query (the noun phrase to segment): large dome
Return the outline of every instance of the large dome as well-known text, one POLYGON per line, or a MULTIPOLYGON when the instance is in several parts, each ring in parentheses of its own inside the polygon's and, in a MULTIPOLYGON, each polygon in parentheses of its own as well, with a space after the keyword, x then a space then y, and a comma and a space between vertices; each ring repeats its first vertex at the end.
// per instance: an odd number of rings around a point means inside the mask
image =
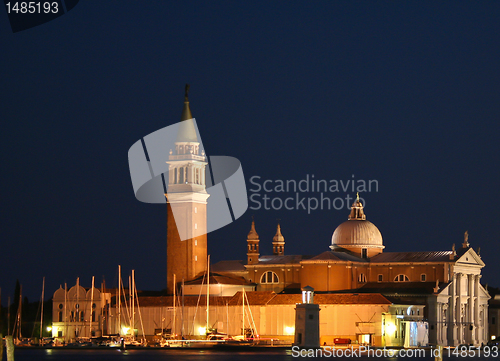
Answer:
POLYGON ((382 251, 383 247, 384 249, 382 236, 378 228, 372 223, 366 220, 366 216, 363 210, 363 206, 358 197, 351 208, 351 212, 348 218, 348 221, 344 222, 337 227, 332 235, 331 248, 333 249, 344 248, 358 253, 363 249, 367 249, 366 254, 373 255, 382 251))
POLYGON ((383 246, 382 235, 376 226, 372 223, 366 220, 348 220, 337 227, 334 232, 332 238, 332 245, 343 246, 383 246))

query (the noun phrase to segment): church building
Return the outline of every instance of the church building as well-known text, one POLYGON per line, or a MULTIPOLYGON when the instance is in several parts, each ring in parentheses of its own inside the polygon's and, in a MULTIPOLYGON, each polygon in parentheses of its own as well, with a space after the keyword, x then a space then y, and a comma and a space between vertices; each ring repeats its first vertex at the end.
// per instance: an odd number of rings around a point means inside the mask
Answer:
MULTIPOLYGON (((285 341, 293 341, 296 303, 300 303, 302 289, 314 289, 316 301, 319 305, 319 328, 321 344, 333 345, 339 339, 355 343, 378 346, 419 346, 432 345, 455 346, 461 344, 480 345, 488 341, 488 293, 480 282, 482 269, 485 265, 478 252, 469 245, 467 231, 460 247, 449 250, 421 252, 386 252, 381 232, 367 217, 358 194, 346 221, 333 230, 331 241, 325 242, 325 252, 312 256, 286 254, 285 231, 278 223, 274 237, 269 236, 273 252, 270 256, 261 254, 257 222, 252 220, 247 238, 241 237, 241 248, 246 246, 247 260, 225 260, 210 266, 207 254, 207 203, 210 199, 206 189, 207 160, 198 137, 189 104, 187 85, 181 121, 175 145, 166 159, 169 169, 167 193, 167 297, 137 297, 137 307, 141 306, 141 328, 132 321, 127 327, 134 334, 151 338, 168 328, 171 335, 196 335, 202 338, 210 329, 230 335, 249 334, 285 341), (198 305, 205 303, 207 312, 197 311, 198 305), (179 316, 181 293, 184 316, 179 316)), ((120 333, 124 325, 115 297, 101 295, 98 290, 89 291, 78 285, 68 291, 59 289, 54 295, 54 337, 75 338, 86 324, 93 333, 100 333, 105 325, 105 332, 120 333), (92 315, 95 307, 107 308, 100 324, 92 315)))

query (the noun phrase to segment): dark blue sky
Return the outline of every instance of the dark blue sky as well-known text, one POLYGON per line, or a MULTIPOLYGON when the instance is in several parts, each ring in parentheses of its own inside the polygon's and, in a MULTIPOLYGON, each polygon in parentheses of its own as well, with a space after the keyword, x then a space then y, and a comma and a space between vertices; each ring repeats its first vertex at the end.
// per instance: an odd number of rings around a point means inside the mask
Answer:
MULTIPOLYGON (((481 247, 484 283, 499 286, 499 239, 500 159, 498 142, 500 110, 500 2, 470 2, 300 2, 296 1, 248 2, 83 1, 64 16, 43 25, 17 33, 11 31, 5 11, 0 15, 0 101, 2 174, 0 231, 2 244, 0 284, 4 305, 18 277, 31 301, 39 297, 43 275, 47 277, 47 295, 63 283, 74 284, 77 276, 88 287, 94 274, 99 282, 104 275, 108 286, 116 286, 118 264, 123 265, 124 275, 135 267, 139 289, 163 289, 166 282, 166 206, 139 203, 134 196, 128 168, 127 151, 141 137, 180 120, 185 82, 191 84, 190 103, 208 155, 229 155, 240 159, 249 189, 249 179, 256 174, 264 179, 301 180, 308 175, 327 180, 377 179, 379 192, 364 193, 366 217, 380 228, 387 251, 449 250, 454 242, 460 247, 466 229, 473 248, 481 247)), ((328 249, 335 227, 347 219, 347 211, 250 210, 234 223, 207 236, 213 262, 225 259, 246 259, 246 237, 254 214, 263 254, 270 254, 277 219, 281 219, 287 254, 317 254, 328 249)), ((284 198, 291 194, 274 194, 268 196, 284 198)), ((346 198, 345 192, 327 195, 346 198)), ((300 195, 318 198, 318 192, 300 195)))

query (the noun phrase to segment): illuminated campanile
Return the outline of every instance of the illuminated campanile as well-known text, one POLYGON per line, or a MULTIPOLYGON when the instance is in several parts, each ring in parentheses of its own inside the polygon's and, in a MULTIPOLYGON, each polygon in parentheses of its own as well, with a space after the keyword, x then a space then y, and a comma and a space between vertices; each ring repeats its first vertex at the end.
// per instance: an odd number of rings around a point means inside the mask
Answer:
POLYGON ((199 274, 206 271, 207 265, 207 200, 209 196, 206 191, 205 168, 207 164, 204 151, 200 149, 200 145, 190 108, 188 97, 189 85, 186 86, 184 105, 174 150, 170 150, 169 161, 169 174, 167 194, 166 193, 168 210, 167 215, 167 289, 169 293, 173 293, 174 273, 177 282, 186 281, 194 278, 199 274))

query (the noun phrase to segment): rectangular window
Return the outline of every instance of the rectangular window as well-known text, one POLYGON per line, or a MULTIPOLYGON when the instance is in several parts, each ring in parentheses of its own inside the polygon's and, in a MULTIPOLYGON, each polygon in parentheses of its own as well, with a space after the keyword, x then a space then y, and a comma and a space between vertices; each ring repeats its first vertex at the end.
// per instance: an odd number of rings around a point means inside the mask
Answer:
POLYGON ((197 261, 197 256, 195 254, 195 261, 197 261))
POLYGON ((424 282, 426 281, 426 274, 421 274, 421 281, 424 282))
POLYGON ((382 282, 383 280, 383 276, 384 275, 380 274, 378 276, 378 282, 382 282))
POLYGON ((367 258, 367 250, 368 249, 364 248, 362 250, 362 258, 367 258))

